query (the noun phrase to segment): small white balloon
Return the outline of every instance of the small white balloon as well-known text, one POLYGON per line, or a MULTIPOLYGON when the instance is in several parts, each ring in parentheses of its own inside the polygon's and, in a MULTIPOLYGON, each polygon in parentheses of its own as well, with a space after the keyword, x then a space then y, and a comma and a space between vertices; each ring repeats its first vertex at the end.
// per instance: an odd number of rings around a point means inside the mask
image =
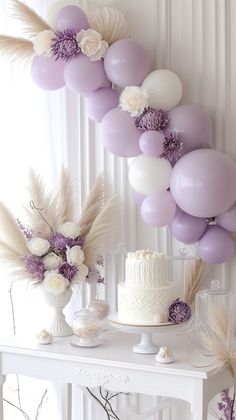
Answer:
POLYGON ((149 97, 149 106, 155 108, 160 108, 167 111, 175 107, 180 101, 182 97, 183 92, 183 88, 182 83, 178 76, 174 73, 168 70, 164 69, 160 69, 152 72, 147 76, 143 82, 142 86, 148 91, 149 97))
POLYGON ((156 192, 164 191, 169 189, 172 170, 171 164, 166 160, 161 158, 151 157, 143 154, 135 158, 129 169, 129 181, 131 186, 134 190, 140 194, 145 195, 150 195, 156 192))
POLYGON ((72 5, 80 7, 80 0, 59 0, 54 3, 52 3, 47 11, 45 19, 50 25, 53 28, 57 27, 56 26, 56 17, 58 13, 63 7, 72 5))

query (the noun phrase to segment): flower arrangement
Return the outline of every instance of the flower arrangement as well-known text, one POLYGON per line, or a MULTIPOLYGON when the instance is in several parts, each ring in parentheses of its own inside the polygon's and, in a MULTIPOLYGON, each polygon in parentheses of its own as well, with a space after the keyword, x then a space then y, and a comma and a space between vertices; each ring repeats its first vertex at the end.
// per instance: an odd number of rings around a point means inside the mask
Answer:
POLYGON ((2 202, 0 206, 1 232, 0 251, 2 260, 6 262, 16 277, 29 279, 38 284, 43 284, 46 291, 55 295, 60 295, 69 287, 85 281, 103 281, 97 266, 97 262, 101 265, 102 256, 107 246, 107 242, 115 223, 117 212, 117 200, 115 196, 105 197, 109 190, 105 188, 103 174, 98 178, 82 210, 80 219, 76 220, 75 212, 73 203, 71 182, 67 171, 63 169, 59 189, 55 195, 45 193, 45 187, 38 176, 31 172, 30 177, 30 206, 25 208, 30 224, 23 224, 20 220, 16 220, 2 202))

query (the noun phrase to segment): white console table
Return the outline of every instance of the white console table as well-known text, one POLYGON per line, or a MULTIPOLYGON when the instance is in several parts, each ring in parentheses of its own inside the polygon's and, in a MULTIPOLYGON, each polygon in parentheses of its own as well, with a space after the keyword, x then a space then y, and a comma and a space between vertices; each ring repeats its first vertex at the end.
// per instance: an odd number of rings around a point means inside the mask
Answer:
MULTIPOLYGON (((208 403, 212 397, 222 390, 230 387, 234 383, 226 370, 217 371, 213 366, 205 368, 193 368, 188 361, 193 349, 190 340, 182 336, 165 335, 157 337, 158 344, 168 344, 174 351, 176 360, 173 364, 161 365, 156 363, 154 355, 140 355, 132 352, 132 346, 139 340, 138 336, 109 331, 103 335, 107 343, 103 346, 91 348, 83 348, 73 347, 70 343, 71 337, 63 338, 56 338, 52 345, 39 345, 34 341, 16 337, 6 340, 0 340, 0 381, 2 389, 5 375, 14 373, 66 384, 76 384, 86 387, 104 386, 107 390, 137 393, 175 398, 186 401, 191 405, 192 420, 206 420, 208 403)), ((0 420, 4 420, 2 390, 1 388, 0 413, 0 420)), ((69 412, 64 405, 63 420, 71 420, 69 412)))

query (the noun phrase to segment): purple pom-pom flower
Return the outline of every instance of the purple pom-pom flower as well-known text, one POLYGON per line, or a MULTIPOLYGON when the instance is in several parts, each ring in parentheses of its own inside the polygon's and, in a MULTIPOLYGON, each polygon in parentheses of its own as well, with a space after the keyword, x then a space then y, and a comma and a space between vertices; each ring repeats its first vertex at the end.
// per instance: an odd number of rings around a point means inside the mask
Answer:
POLYGON ((169 161, 170 163, 174 164, 182 157, 183 147, 183 143, 179 138, 178 134, 175 132, 170 132, 165 135, 165 140, 163 146, 163 152, 161 156, 162 157, 169 161))
POLYGON ((77 33, 73 30, 66 30, 61 32, 59 31, 55 33, 55 37, 52 40, 51 50, 55 60, 68 61, 75 57, 76 56, 80 53, 80 48, 77 42, 76 37, 77 33))
POLYGON ((43 280, 44 276, 45 269, 43 263, 42 259, 38 256, 29 255, 22 257, 22 258, 25 264, 26 271, 32 275, 33 277, 41 281, 43 280))
POLYGON ((76 274, 77 274, 78 270, 75 266, 68 263, 69 262, 64 262, 59 268, 59 273, 64 276, 64 277, 70 281, 72 281, 76 274))
POLYGON ((178 298, 169 306, 169 313, 168 320, 177 324, 179 324, 188 320, 191 316, 191 307, 187 303, 182 301, 178 298))
POLYGON ((161 109, 156 109, 149 107, 145 108, 141 115, 135 119, 135 124, 137 128, 142 130, 145 131, 152 130, 157 131, 161 131, 166 128, 167 125, 169 120, 168 113, 164 111, 161 109))

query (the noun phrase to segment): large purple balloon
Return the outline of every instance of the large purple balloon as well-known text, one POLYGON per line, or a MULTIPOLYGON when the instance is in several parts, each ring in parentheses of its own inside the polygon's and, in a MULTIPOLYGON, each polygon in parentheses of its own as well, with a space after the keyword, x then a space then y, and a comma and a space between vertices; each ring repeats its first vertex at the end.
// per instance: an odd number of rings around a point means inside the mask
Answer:
POLYGON ((160 156, 163 152, 163 147, 165 139, 165 138, 164 134, 158 131, 148 130, 143 133, 140 137, 139 144, 140 148, 144 154, 151 156, 160 156))
POLYGON ((121 87, 124 87, 132 85, 140 85, 149 72, 151 64, 150 58, 148 54, 144 48, 139 44, 135 41, 131 39, 121 39, 110 46, 105 56, 104 62, 105 70, 109 80, 121 87))
POLYGON ((60 31, 69 30, 73 30, 77 32, 78 32, 83 29, 85 30, 89 28, 89 25, 87 17, 83 10, 80 7, 72 5, 70 5, 63 7, 58 13, 56 19, 56 25, 58 30, 60 31))
POLYGON ((31 66, 31 75, 33 80, 41 89, 50 90, 56 90, 61 88, 65 85, 64 76, 64 63, 60 61, 56 61, 52 58, 46 57, 42 56, 34 56, 31 66))
POLYGON ((86 55, 80 53, 80 55, 66 63, 65 66, 64 74, 66 85, 72 90, 84 95, 94 92, 104 84, 106 79, 103 62, 102 60, 95 61, 91 61, 86 55))
POLYGON ((176 164, 172 172, 170 188, 177 205, 187 213, 197 217, 213 217, 226 211, 236 200, 236 164, 226 155, 217 151, 209 149, 200 149, 191 152, 182 157, 176 164))
POLYGON ((234 242, 230 233, 225 230, 222 227, 214 225, 216 226, 209 226, 197 245, 197 250, 198 254, 202 259, 208 263, 213 264, 218 264, 223 263, 232 257, 234 250, 234 242))
POLYGON ((101 130, 102 140, 106 148, 112 153, 118 156, 125 157, 132 157, 141 154, 139 146, 139 138, 141 133, 139 129, 137 129, 134 122, 134 118, 131 117, 129 113, 117 107, 112 110, 106 114, 102 121, 101 126, 101 130))
POLYGON ((194 106, 180 106, 172 109, 169 113, 169 120, 168 129, 174 130, 178 133, 180 138, 183 142, 183 155, 193 150, 202 148, 209 147, 212 139, 212 124, 210 119, 205 111, 198 107, 194 106))
POLYGON ((171 233, 177 240, 186 244, 192 244, 198 241, 202 236, 206 230, 208 225, 207 224, 206 219, 194 217, 182 211, 181 209, 177 208, 175 216, 170 226, 171 233))
POLYGON ((88 114, 91 119, 96 122, 101 122, 101 121, 106 114, 108 112, 119 105, 119 99, 118 94, 116 91, 109 87, 104 87, 106 88, 101 88, 89 95, 87 100, 88 114))
POLYGON ((146 197, 143 201, 141 205, 141 215, 145 223, 154 227, 162 227, 170 224, 175 214, 176 210, 176 205, 169 191, 162 191, 146 197))
POLYGON ((222 214, 217 217, 217 224, 224 228, 225 229, 231 232, 236 232, 236 203, 234 203, 232 207, 229 208, 226 212, 222 214))

